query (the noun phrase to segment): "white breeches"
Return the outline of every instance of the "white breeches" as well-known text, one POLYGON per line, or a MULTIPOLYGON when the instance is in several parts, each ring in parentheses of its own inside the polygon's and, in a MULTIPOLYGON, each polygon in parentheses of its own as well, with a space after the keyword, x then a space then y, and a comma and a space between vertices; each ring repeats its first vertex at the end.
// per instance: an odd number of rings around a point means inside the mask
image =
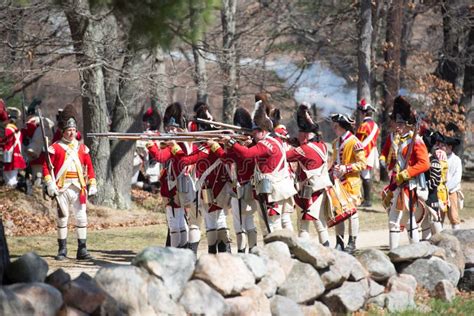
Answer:
POLYGON ((285 229, 292 231, 294 230, 291 218, 291 215, 294 211, 294 202, 293 198, 290 198, 283 201, 282 210, 281 220, 282 228, 285 229))
POLYGON ((220 241, 227 243, 229 242, 229 237, 226 219, 226 212, 222 209, 210 212, 206 211, 205 212, 204 216, 206 228, 206 233, 208 241, 208 245, 210 246, 214 245, 220 241))
POLYGON ((324 216, 319 215, 316 220, 303 220, 302 217, 303 216, 301 207, 296 206, 298 214, 298 223, 299 237, 304 238, 309 238, 309 228, 312 222, 318 234, 320 243, 323 244, 328 241, 329 236, 328 238, 327 222, 324 216))
POLYGON ((196 204, 195 202, 188 208, 186 213, 187 215, 189 229, 188 240, 189 243, 195 243, 200 241, 201 237, 200 225, 202 221, 202 217, 198 207, 198 209, 196 209, 196 204))
POLYGON ((18 173, 18 169, 14 169, 16 170, 7 171, 3 171, 3 176, 5 183, 6 186, 12 187, 16 187, 16 186, 18 182, 17 177, 18 173))
POLYGON ((59 192, 58 201, 59 205, 57 206, 62 210, 64 217, 60 218, 58 214, 57 221, 58 235, 58 239, 63 239, 67 238, 67 227, 70 214, 73 212, 76 220, 77 239, 86 239, 87 235, 87 221, 86 204, 80 204, 80 194, 81 190, 74 185, 70 185, 66 190, 59 192))
POLYGON ((359 214, 358 212, 354 214, 350 217, 350 218, 336 225, 336 234, 339 235, 343 236, 345 231, 345 223, 348 222, 349 224, 349 236, 357 237, 358 236, 359 228, 359 214))
POLYGON ((412 220, 413 226, 410 230, 410 211, 402 211, 396 210, 395 204, 392 202, 392 206, 389 212, 389 221, 390 243, 390 249, 398 248, 399 244, 399 240, 401 231, 401 226, 406 227, 409 238, 411 243, 419 241, 419 234, 418 227, 416 222, 415 213, 412 214, 412 220), (412 235, 411 239, 410 237, 411 233, 412 235))
POLYGON ((183 208, 179 207, 180 208, 174 208, 168 205, 165 207, 166 213, 167 221, 170 232, 170 242, 172 247, 182 247, 186 245, 188 241, 188 227, 185 216, 185 212, 183 208))

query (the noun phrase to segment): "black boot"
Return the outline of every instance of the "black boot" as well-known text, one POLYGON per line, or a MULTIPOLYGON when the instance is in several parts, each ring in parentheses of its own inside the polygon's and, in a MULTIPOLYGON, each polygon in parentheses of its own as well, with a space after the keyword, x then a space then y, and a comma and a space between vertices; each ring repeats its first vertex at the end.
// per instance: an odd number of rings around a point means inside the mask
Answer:
POLYGON ((58 239, 58 244, 59 248, 57 256, 56 255, 55 260, 57 260, 61 261, 66 259, 67 257, 67 239, 58 239))
POLYGON ((220 253, 224 252, 231 253, 231 248, 230 243, 226 243, 222 241, 220 241, 217 246, 218 252, 220 253))
POLYGON ((199 242, 196 242, 192 243, 188 243, 188 248, 192 250, 193 251, 195 255, 197 255, 198 245, 199 247, 199 242))
POLYGON ((165 243, 165 247, 169 247, 171 246, 170 233, 169 227, 167 233, 167 238, 165 243))
POLYGON ((349 236, 349 240, 347 245, 344 251, 350 254, 353 254, 355 252, 356 248, 356 238, 358 237, 353 236, 349 236))
POLYGON ((245 247, 244 249, 238 249, 238 253, 245 253, 246 251, 245 247))
POLYGON ((336 235, 336 245, 335 249, 340 251, 344 251, 344 235, 336 235))
POLYGON ((208 248, 208 253, 211 254, 216 254, 217 252, 217 245, 215 244, 213 245, 209 245, 208 248))
POLYGON ((370 207, 372 206, 371 201, 371 180, 369 179, 363 179, 363 183, 364 201, 361 205, 363 207, 370 207))
POLYGON ((88 253, 86 245, 86 239, 78 239, 78 247, 76 257, 77 260, 88 260, 92 259, 92 256, 88 253))
POLYGON ((330 244, 328 240, 327 241, 322 244, 322 245, 326 247, 330 247, 330 244))

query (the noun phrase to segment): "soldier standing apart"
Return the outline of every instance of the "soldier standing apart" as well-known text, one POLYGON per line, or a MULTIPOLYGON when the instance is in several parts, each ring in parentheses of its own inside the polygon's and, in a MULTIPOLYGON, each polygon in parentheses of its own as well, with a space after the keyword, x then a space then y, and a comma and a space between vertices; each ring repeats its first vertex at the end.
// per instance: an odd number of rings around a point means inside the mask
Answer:
POLYGON ((402 97, 400 96, 395 99, 392 115, 395 120, 395 124, 396 132, 400 134, 400 142, 397 154, 397 162, 395 167, 396 173, 388 189, 394 193, 389 212, 389 231, 390 249, 398 248, 400 236, 402 226, 408 227, 407 231, 410 238, 410 242, 419 242, 419 234, 414 212, 417 201, 416 188, 418 183, 426 183, 423 179, 416 179, 430 169, 430 161, 427 149, 421 137, 418 134, 414 140, 414 131, 415 117, 411 109, 411 105, 402 97), (410 157, 407 157, 410 145, 413 147, 410 157))
POLYGON ((87 222, 86 205, 87 195, 91 196, 97 194, 97 189, 95 175, 90 156, 88 147, 78 142, 76 138, 77 134, 77 123, 73 106, 69 103, 64 109, 60 117, 59 127, 62 131, 62 138, 49 146, 47 154, 50 156, 51 162, 54 168, 52 175, 45 160, 43 167, 44 181, 46 185, 48 195, 52 197, 57 196, 58 206, 58 216, 57 221, 59 250, 55 260, 64 260, 67 255, 67 236, 68 230, 67 226, 70 213, 73 211, 76 219, 76 229, 78 241, 78 246, 76 259, 81 260, 92 259, 86 248, 87 230, 87 222))
POLYGON ((460 223, 458 212, 460 208, 459 200, 463 200, 463 196, 461 192, 462 166, 461 160, 454 152, 455 147, 459 145, 461 141, 457 138, 451 137, 447 137, 445 138, 448 167, 448 173, 446 185, 449 192, 449 206, 447 214, 452 226, 452 229, 459 229, 460 223))
POLYGON ((13 188, 17 186, 18 182, 17 178, 19 170, 26 169, 26 163, 21 152, 21 147, 23 136, 21 132, 15 124, 21 113, 17 108, 7 107, 8 115, 8 122, 5 129, 5 133, 3 141, 3 175, 6 186, 13 188))
MULTIPOLYGON (((341 180, 342 186, 346 191, 353 202, 355 206, 359 206, 362 200, 361 191, 361 185, 360 172, 366 168, 366 159, 364 149, 362 144, 352 132, 353 125, 355 121, 346 115, 340 114, 331 114, 332 126, 338 138, 333 142, 333 164, 332 171, 333 175, 341 180)), ((350 253, 354 252, 356 248, 356 241, 359 230, 359 218, 357 212, 349 218, 349 240, 346 248, 344 245, 344 238, 345 226, 344 222, 340 223, 336 225, 336 249, 340 250, 344 250, 350 253)))
POLYGON ((328 151, 325 144, 319 140, 319 136, 317 134, 319 130, 318 124, 315 123, 311 117, 308 104, 302 104, 298 107, 297 114, 297 124, 299 129, 298 138, 300 146, 287 151, 287 158, 289 162, 298 161, 298 167, 296 171, 296 176, 298 183, 298 193, 295 197, 296 207, 298 211, 298 216, 299 236, 303 238, 309 238, 309 226, 312 221, 318 233, 320 243, 325 246, 329 246, 327 227, 324 211, 325 188, 332 186, 328 171, 328 151))
POLYGON ((273 125, 271 119, 269 118, 270 110, 262 101, 257 101, 255 112, 253 119, 253 135, 256 145, 249 148, 237 143, 237 141, 226 136, 224 138, 235 153, 239 155, 244 159, 249 158, 254 158, 256 162, 254 177, 254 183, 262 215, 262 219, 270 232, 282 229, 282 223, 281 219, 284 203, 291 198, 297 193, 292 180, 289 174, 289 167, 286 158, 286 153, 283 147, 282 141, 277 138, 272 137, 270 133, 273 129, 273 125))
POLYGON ((372 169, 377 169, 378 165, 378 158, 377 141, 380 131, 377 124, 372 117, 374 111, 375 113, 375 108, 368 104, 364 98, 357 104, 357 109, 362 117, 362 121, 356 133, 356 136, 360 141, 362 143, 367 161, 367 168, 361 171, 362 184, 363 186, 364 202, 360 205, 363 207, 372 207, 371 198, 371 191, 372 187, 371 174, 372 169))

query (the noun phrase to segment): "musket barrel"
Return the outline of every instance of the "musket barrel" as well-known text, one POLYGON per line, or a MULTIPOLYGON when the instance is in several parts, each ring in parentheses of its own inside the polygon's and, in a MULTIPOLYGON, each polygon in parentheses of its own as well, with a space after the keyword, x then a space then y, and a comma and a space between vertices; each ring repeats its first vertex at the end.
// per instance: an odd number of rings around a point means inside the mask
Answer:
POLYGON ((195 121, 199 123, 211 124, 212 125, 228 128, 234 130, 245 132, 251 132, 251 130, 244 128, 243 127, 225 123, 221 122, 213 121, 200 118, 196 118, 195 121))

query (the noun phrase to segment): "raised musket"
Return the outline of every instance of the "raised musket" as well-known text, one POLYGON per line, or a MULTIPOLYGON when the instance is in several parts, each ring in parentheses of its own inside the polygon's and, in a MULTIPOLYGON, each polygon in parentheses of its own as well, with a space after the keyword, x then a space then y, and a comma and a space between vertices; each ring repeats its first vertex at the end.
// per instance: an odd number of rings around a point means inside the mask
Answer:
POLYGON ((194 121, 201 123, 213 125, 219 127, 223 127, 229 129, 246 133, 248 133, 252 132, 252 130, 235 125, 225 123, 221 122, 213 121, 200 118, 196 118, 194 121))

